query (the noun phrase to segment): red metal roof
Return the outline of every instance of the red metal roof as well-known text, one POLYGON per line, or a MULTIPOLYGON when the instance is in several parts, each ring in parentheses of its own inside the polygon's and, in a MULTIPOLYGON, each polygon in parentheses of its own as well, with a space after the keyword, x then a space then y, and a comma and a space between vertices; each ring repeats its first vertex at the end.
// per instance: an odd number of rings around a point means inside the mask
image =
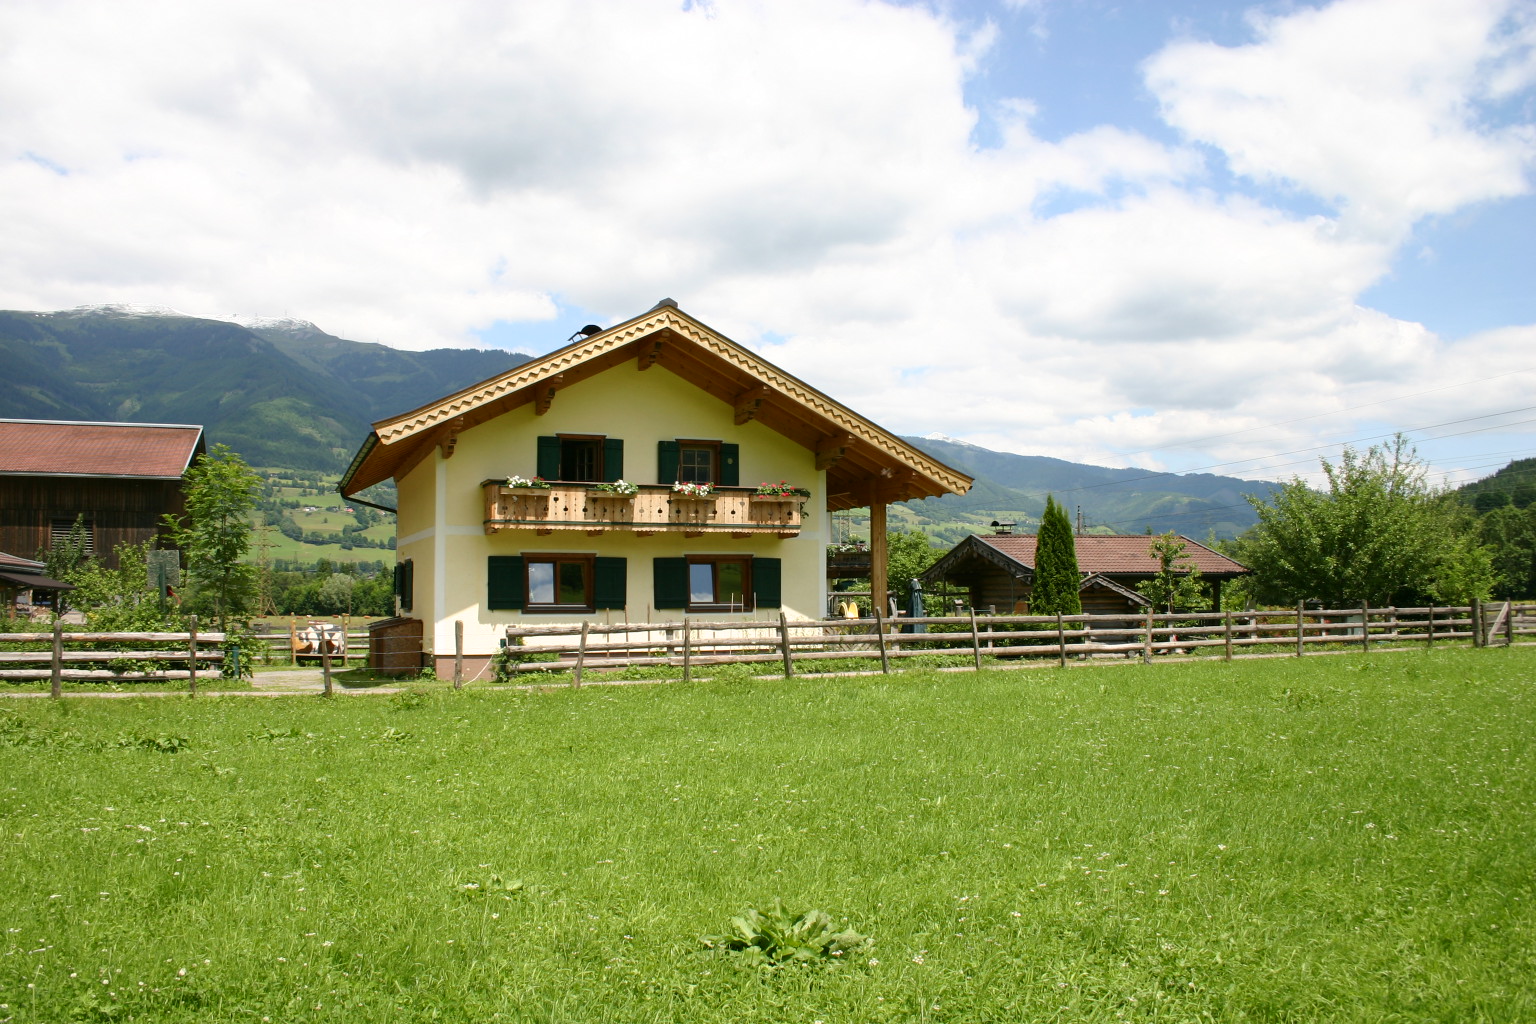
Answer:
POLYGON ((194 425, 178 425, 0 419, 0 474, 130 477, 169 479, 180 478, 201 446, 202 427, 194 425))
POLYGON ((39 572, 45 567, 43 562, 23 558, 0 551, 0 570, 9 571, 30 571, 39 572))
MULTIPOLYGON (((1150 553, 1152 537, 1145 535, 1078 535, 1074 537, 1079 571, 1085 574, 1099 573, 1109 575, 1133 574, 1150 576, 1158 571, 1159 563, 1150 553)), ((1205 575, 1247 574, 1246 567, 1186 537, 1179 537, 1186 545, 1184 555, 1205 575)), ((1036 535, 995 535, 975 537, 1032 570, 1035 566, 1036 535)))

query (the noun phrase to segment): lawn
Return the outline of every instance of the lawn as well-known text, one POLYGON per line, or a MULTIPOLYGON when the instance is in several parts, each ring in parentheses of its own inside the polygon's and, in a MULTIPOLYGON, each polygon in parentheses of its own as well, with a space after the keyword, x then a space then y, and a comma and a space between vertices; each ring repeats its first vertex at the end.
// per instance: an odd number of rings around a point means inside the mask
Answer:
POLYGON ((474 690, 343 697, 12 700, 0 707, 5 945, 0 961, 0 1020, 399 1021, 1513 1021, 1536 1019, 1536 860, 1532 648, 1108 667, 552 689, 548 692, 474 690), (699 937, 724 931, 732 914, 780 897, 791 909, 821 908, 876 943, 858 959, 764 969, 706 949, 699 937))

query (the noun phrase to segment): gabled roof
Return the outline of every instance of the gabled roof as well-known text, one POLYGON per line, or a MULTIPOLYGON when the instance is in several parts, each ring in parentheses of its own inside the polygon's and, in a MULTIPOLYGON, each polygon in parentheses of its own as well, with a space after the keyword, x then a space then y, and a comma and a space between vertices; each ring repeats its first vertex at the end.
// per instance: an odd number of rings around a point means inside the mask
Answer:
MULTIPOLYGON (((1150 577, 1158 573, 1159 563, 1150 553, 1151 538, 1146 535, 1075 535, 1074 539, 1079 571, 1087 575, 1150 577)), ((1032 579, 1035 566, 1036 535, 1016 535, 969 536, 937 562, 923 575, 924 579, 940 579, 962 568, 969 560, 980 559, 1006 569, 1022 579, 1032 579)), ((1193 540, 1180 536, 1185 545, 1184 555, 1206 578, 1223 579, 1248 574, 1247 567, 1193 540)))
POLYGON ((1129 601, 1144 606, 1150 605, 1149 600, 1136 591, 1120 584, 1101 574, 1094 573, 1084 577, 1079 588, 1080 593, 1093 589, 1100 589, 1109 591, 1117 594, 1129 601))
POLYGON ((681 311, 666 299, 649 312, 581 339, 549 355, 519 365, 498 376, 401 415, 379 421, 342 478, 341 491, 346 496, 389 478, 403 475, 438 444, 448 443, 460 432, 524 404, 558 402, 558 391, 621 364, 632 362, 636 369, 664 368, 734 407, 737 424, 754 419, 818 454, 819 467, 828 469, 828 508, 854 508, 869 504, 872 497, 889 502, 968 491, 972 478, 940 462, 681 311))
POLYGON ((196 454, 204 450, 203 427, 195 425, 0 419, 0 474, 15 475, 72 476, 179 480, 196 454))

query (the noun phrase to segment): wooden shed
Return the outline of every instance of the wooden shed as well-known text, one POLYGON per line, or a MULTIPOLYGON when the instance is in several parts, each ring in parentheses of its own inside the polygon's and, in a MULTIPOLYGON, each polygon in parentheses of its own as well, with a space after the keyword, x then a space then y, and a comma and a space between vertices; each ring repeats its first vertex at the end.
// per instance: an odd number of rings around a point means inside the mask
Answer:
POLYGON ((116 568, 115 547, 151 541, 164 535, 162 515, 183 513, 182 475, 196 457, 206 451, 203 427, 194 425, 0 419, 0 549, 26 556, 49 550, 66 537, 78 519, 85 529, 88 551, 109 568, 116 568))
MULTIPOLYGON (((925 588, 948 587, 968 591, 973 608, 994 608, 999 613, 1027 614, 1034 576, 1036 535, 1001 534, 967 537, 922 575, 925 588)), ((1157 573, 1159 567, 1150 550, 1152 538, 1145 535, 1078 535, 1074 538, 1079 569, 1084 575, 1081 591, 1084 612, 1095 614, 1135 613, 1146 610, 1147 602, 1136 588, 1157 573)), ((1247 567, 1187 537, 1179 537, 1185 544, 1185 554, 1210 585, 1218 607, 1222 582, 1247 574, 1247 567)))

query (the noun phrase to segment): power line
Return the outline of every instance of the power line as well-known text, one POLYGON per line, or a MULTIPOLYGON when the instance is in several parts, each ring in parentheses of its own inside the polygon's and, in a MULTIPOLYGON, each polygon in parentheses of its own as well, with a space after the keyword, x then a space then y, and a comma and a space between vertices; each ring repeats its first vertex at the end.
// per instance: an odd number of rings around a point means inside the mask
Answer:
POLYGON ((1289 425, 1314 419, 1340 415, 1354 411, 1480 383, 1522 373, 1532 372, 1536 367, 1528 367, 1486 377, 1368 403, 1333 411, 1295 418, 1270 424, 1265 424, 1230 432, 1161 445, 1136 451, 1114 453, 1123 456, 1131 456, 1169 449, 1189 447, 1209 441, 1232 437, 1251 432, 1289 425))

